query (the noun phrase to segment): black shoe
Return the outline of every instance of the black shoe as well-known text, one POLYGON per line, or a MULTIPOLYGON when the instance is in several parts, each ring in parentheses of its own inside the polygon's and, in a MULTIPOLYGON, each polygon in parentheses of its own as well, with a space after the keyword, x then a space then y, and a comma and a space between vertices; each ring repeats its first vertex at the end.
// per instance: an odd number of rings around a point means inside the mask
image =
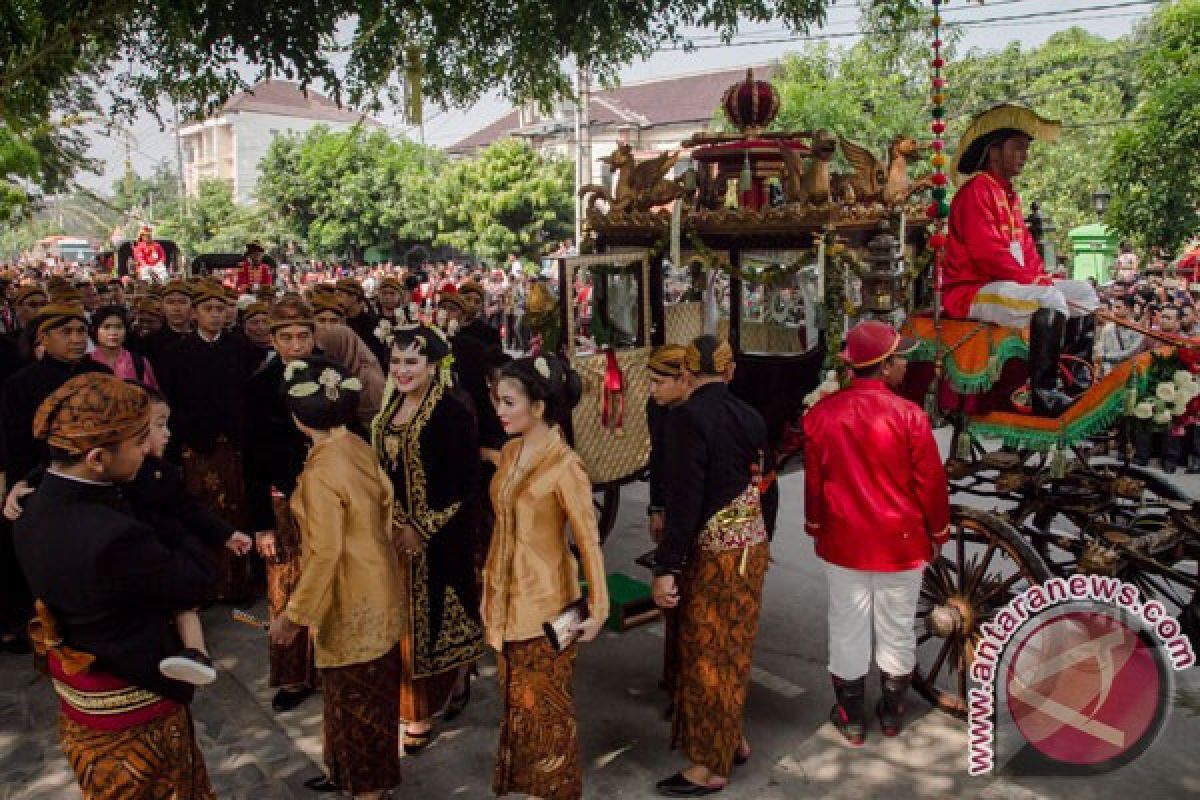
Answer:
POLYGON ((739 747, 738 751, 736 751, 733 760, 733 764, 736 766, 743 766, 749 762, 752 753, 742 754, 739 747))
POLYGON ((194 685, 201 686, 210 684, 216 680, 217 673, 213 666, 210 658, 202 652, 191 648, 186 648, 176 655, 165 658, 160 661, 159 668, 160 673, 169 678, 194 685))
POLYGON ((656 788, 661 795, 671 797, 698 797, 710 795, 722 791, 724 786, 712 787, 694 783, 686 778, 681 771, 672 776, 657 783, 656 788))
POLYGON ((461 714, 468 704, 471 698, 471 684, 469 675, 466 680, 466 686, 463 692, 452 696, 445 709, 442 716, 444 721, 451 721, 461 714))
POLYGON ((1177 465, 1172 463, 1168 463, 1164 462, 1162 469, 1163 472, 1167 474, 1175 474, 1177 471, 1177 465))
POLYGON ((304 687, 300 689, 294 690, 283 688, 278 690, 272 701, 272 708, 277 712, 281 713, 289 711, 297 707, 315 692, 310 687, 304 687))
POLYGON ((419 754, 425 750, 431 742, 433 738, 433 729, 431 728, 423 733, 415 734, 411 734, 406 731, 403 736, 403 748, 406 754, 414 756, 419 754))
POLYGON ((830 713, 830 721, 851 746, 860 747, 865 743, 866 733, 865 689, 865 677, 849 682, 831 674, 837 700, 830 713))
POLYGON ((341 786, 326 775, 321 775, 309 779, 303 782, 303 786, 308 789, 315 792, 326 793, 338 792, 342 790, 341 786))

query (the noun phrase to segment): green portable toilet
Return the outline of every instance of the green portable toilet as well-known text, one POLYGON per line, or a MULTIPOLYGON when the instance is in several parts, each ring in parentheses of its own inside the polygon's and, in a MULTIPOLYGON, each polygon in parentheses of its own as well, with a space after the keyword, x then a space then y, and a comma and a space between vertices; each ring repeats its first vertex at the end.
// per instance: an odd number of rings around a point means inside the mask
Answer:
POLYGON ((1111 280, 1118 249, 1117 235, 1102 223, 1093 223, 1072 229, 1068 234, 1071 245, 1072 257, 1071 278, 1078 280, 1093 278, 1099 283, 1105 283, 1111 280))

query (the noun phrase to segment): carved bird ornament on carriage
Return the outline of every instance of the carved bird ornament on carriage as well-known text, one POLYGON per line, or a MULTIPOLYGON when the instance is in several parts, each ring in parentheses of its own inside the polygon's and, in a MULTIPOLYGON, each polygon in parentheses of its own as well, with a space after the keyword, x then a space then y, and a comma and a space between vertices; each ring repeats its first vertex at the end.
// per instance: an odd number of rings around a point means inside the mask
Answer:
POLYGON ((593 209, 597 200, 603 199, 608 203, 610 211, 648 211, 656 207, 669 204, 686 193, 682 183, 665 177, 678 161, 679 151, 665 152, 639 162, 633 155, 632 146, 622 142, 612 154, 600 160, 612 168, 617 177, 615 189, 611 192, 604 187, 596 184, 589 184, 580 189, 580 196, 586 198, 588 211, 593 209))
POLYGON ((786 147, 779 147, 784 169, 782 181, 786 202, 801 205, 825 205, 831 203, 848 206, 880 203, 889 208, 903 205, 913 194, 933 187, 927 177, 912 183, 908 176, 909 165, 925 147, 913 138, 902 134, 896 136, 889 145, 886 164, 867 147, 822 129, 797 135, 811 140, 810 154, 806 157, 786 147), (830 166, 839 149, 845 159, 855 170, 851 173, 834 173, 830 166))

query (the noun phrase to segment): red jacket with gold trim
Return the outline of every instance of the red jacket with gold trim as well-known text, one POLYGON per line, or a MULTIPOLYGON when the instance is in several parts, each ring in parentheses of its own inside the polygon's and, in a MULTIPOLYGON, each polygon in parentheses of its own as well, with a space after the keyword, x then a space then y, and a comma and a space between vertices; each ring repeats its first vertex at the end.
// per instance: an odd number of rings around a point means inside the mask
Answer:
POLYGON ((819 401, 803 418, 805 438, 805 530, 816 539, 816 554, 829 563, 850 569, 885 572, 914 569, 929 561, 934 551, 931 543, 941 544, 948 536, 950 516, 946 476, 928 417, 920 407, 894 393, 883 381, 872 379, 855 379, 850 386, 819 401))
POLYGON ((1024 220, 1019 198, 1009 181, 986 173, 979 173, 968 180, 956 193, 951 204, 943 269, 944 309, 948 317, 966 319, 977 290, 989 282, 1012 281, 1024 285, 1033 284, 1045 276, 1044 264, 1024 220), (1011 247, 1014 240, 1020 244, 1024 266, 1014 257, 1011 247))

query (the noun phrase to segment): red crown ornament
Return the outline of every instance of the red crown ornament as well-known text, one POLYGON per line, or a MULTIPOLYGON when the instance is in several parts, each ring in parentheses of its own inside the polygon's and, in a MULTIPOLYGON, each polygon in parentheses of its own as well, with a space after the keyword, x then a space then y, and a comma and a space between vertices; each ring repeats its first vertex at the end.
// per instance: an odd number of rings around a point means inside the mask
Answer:
POLYGON ((754 80, 753 69, 747 69, 746 79, 730 87, 723 96, 721 105, 728 119, 741 133, 753 135, 765 130, 777 116, 780 106, 779 94, 768 81, 754 80))

